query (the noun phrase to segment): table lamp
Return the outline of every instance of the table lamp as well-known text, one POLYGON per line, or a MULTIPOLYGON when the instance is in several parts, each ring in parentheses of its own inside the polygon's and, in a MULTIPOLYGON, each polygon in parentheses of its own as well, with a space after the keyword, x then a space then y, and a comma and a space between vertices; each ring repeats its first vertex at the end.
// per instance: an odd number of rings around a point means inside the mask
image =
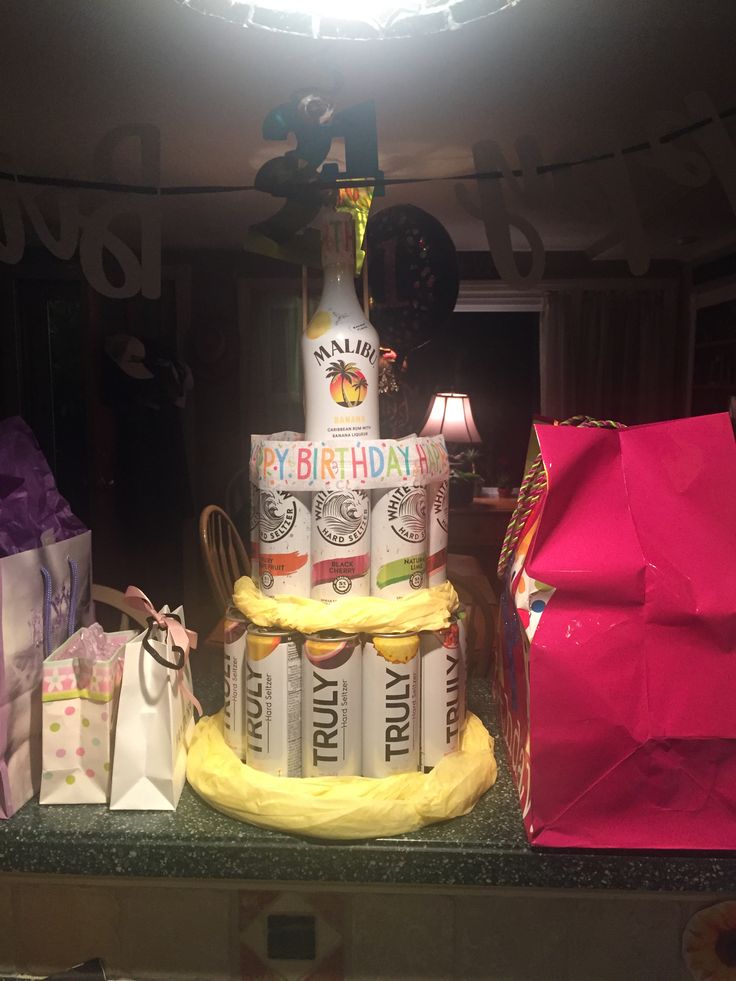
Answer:
POLYGON ((466 393, 445 392, 435 394, 423 426, 420 431, 421 436, 444 435, 450 455, 450 470, 449 499, 451 508, 472 503, 477 481, 475 466, 476 451, 459 451, 462 444, 481 443, 481 438, 474 421, 469 397, 466 393), (455 443, 454 456, 450 447, 455 443))
POLYGON ((443 435, 447 443, 481 443, 481 438, 474 421, 469 397, 466 393, 445 392, 435 394, 424 423, 420 431, 421 436, 443 435))

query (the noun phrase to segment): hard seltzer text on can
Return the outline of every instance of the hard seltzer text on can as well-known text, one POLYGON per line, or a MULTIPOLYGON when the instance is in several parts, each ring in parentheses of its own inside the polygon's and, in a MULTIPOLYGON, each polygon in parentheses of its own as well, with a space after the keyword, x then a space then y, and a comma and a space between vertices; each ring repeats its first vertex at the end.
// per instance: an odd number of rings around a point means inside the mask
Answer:
POLYGON ((224 698, 223 733, 226 744, 232 749, 241 760, 246 760, 245 679, 246 635, 248 620, 234 606, 227 609, 223 625, 224 637, 224 698))
POLYGON ((419 767, 419 636, 415 634, 375 634, 365 643, 363 657, 363 776, 382 777, 397 773, 416 771, 419 767))
POLYGON ((361 753, 362 731, 362 647, 357 634, 312 634, 304 639, 302 674, 303 691, 302 704, 302 776, 360 775, 362 762, 361 753))
POLYGON ((427 504, 425 488, 401 486, 396 488, 372 490, 373 508, 371 524, 371 594, 389 598, 397 598, 411 593, 426 586, 427 504))
MULTIPOLYGON (((460 664, 462 676, 462 684, 465 695, 462 700, 461 707, 462 712, 461 721, 461 731, 465 724, 467 712, 467 700, 468 658, 467 642, 468 632, 468 619, 469 613, 467 609, 464 605, 460 604, 453 616, 453 620, 457 623, 458 629, 458 642, 460 654, 460 664)), ((492 642, 492 638, 486 638, 486 648, 489 648, 492 642)))
POLYGON ((449 514, 449 488, 448 479, 440 482, 429 484, 427 488, 427 521, 428 525, 427 542, 427 573, 429 586, 436 586, 445 582, 447 578, 448 520, 449 514))
POLYGON ((292 493, 287 491, 260 489, 259 574, 261 592, 271 596, 289 594, 308 596, 310 587, 310 494, 303 492, 292 493))
POLYGON ((465 686, 464 673, 460 649, 458 624, 454 622, 445 629, 423 632, 420 639, 421 661, 421 766, 424 772, 430 772, 444 756, 458 749, 462 724, 464 720, 465 686))
POLYGON ((366 596, 370 594, 370 495, 364 490, 337 490, 314 493, 312 501, 311 541, 311 598, 329 602, 347 595, 366 596))
POLYGON ((246 749, 249 766, 275 776, 301 776, 301 652, 296 639, 289 633, 251 625, 247 632, 246 657, 246 749))

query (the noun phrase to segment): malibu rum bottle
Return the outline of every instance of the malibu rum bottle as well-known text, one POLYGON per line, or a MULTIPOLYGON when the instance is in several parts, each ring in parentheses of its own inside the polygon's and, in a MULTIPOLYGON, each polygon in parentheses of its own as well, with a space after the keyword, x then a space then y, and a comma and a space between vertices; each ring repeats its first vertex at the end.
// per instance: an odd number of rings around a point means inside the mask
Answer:
POLYGON ((322 255, 324 286, 318 309, 307 326, 302 338, 302 351, 305 391, 305 436, 307 440, 349 441, 379 438, 378 373, 379 341, 377 332, 366 318, 357 298, 354 285, 355 255, 354 223, 350 214, 335 212, 327 215, 322 228, 322 255))

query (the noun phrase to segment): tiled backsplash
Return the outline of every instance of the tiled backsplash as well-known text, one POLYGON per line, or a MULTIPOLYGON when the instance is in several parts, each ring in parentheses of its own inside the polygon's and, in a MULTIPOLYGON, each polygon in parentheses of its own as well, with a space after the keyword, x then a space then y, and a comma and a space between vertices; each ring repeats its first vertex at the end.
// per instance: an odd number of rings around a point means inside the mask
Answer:
POLYGON ((104 960, 111 978, 131 978, 137 981, 273 981, 309 981, 481 978, 491 981, 690 981, 680 955, 681 932, 693 911, 723 898, 644 894, 520 891, 416 889, 344 891, 337 887, 280 890, 224 884, 145 880, 87 881, 4 876, 0 881, 0 972, 45 975, 98 955, 104 960))

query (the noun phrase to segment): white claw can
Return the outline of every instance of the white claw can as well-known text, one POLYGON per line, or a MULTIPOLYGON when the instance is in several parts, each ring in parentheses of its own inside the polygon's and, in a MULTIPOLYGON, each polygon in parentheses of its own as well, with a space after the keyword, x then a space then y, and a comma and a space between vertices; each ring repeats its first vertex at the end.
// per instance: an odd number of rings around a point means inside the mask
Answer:
POLYGON ((310 494, 305 492, 293 492, 273 489, 265 490, 261 487, 259 495, 259 577, 261 592, 271 596, 288 594, 308 597, 310 588, 310 494))
POLYGON ((445 582, 447 577, 448 522, 449 514, 449 481, 446 479, 440 482, 429 484, 427 488, 427 573, 429 586, 436 586, 445 582))
POLYGON ((421 767, 424 772, 430 772, 443 757, 459 748, 461 731, 465 716, 465 675, 460 645, 459 628, 456 621, 443 630, 422 632, 421 640, 421 767))
POLYGON ((345 596, 370 596, 370 497, 368 492, 356 489, 317 492, 313 495, 311 521, 311 597, 327 602, 334 601, 345 596))
POLYGON ((376 634, 366 641, 363 652, 363 776, 380 777, 418 770, 420 742, 419 721, 419 634, 376 634))
POLYGON ((259 564, 260 542, 259 532, 260 526, 260 491, 258 485, 251 481, 250 484, 250 504, 249 525, 251 576, 254 582, 259 583, 259 564))
POLYGON ((362 713, 362 646, 357 634, 322 634, 308 635, 303 642, 302 751, 302 776, 338 776, 361 775, 362 713))
POLYGON ((371 526, 371 594, 391 599, 410 594, 427 585, 426 563, 427 553, 427 501, 425 487, 400 486, 395 488, 373 490, 373 508, 371 526))
POLYGON ((224 636, 224 694, 223 733, 225 742, 241 760, 246 761, 246 731, 245 708, 246 700, 244 683, 246 671, 246 633, 248 625, 248 619, 234 607, 229 607, 226 613, 223 626, 224 636))
POLYGON ((301 651, 297 639, 291 633, 250 625, 247 631, 245 691, 246 695, 246 749, 248 765, 274 776, 301 776, 301 651))

